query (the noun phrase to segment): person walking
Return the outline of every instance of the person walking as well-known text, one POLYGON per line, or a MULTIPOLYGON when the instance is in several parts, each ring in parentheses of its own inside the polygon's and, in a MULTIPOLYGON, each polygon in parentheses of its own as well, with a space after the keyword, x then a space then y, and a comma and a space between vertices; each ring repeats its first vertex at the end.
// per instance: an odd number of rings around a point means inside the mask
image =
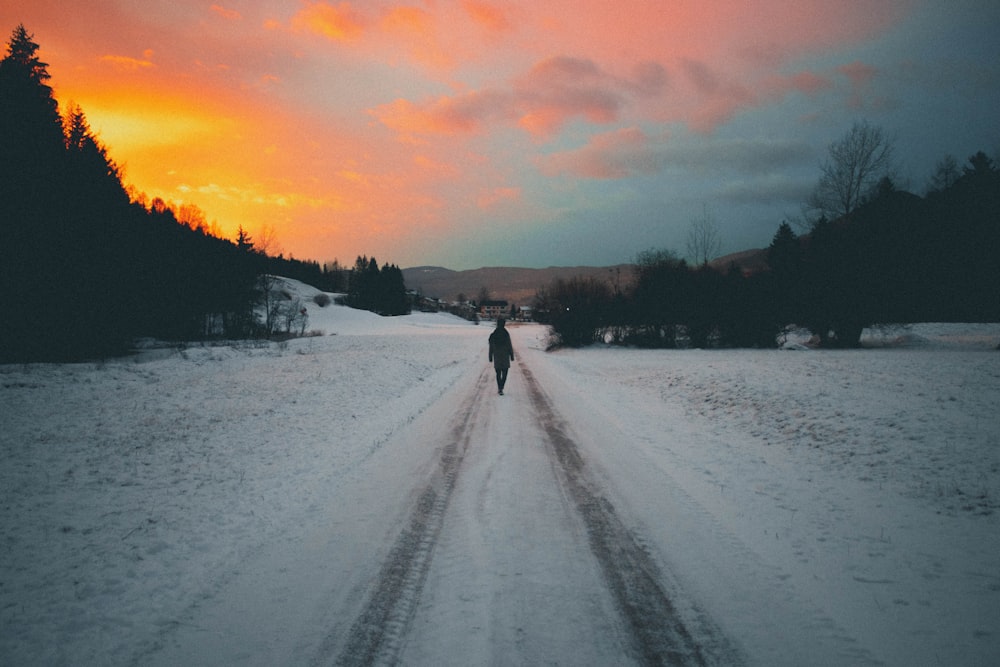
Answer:
POLYGON ((510 336, 506 329, 504 318, 498 318, 496 329, 489 335, 489 361, 493 363, 496 375, 498 394, 502 396, 511 362, 515 359, 510 336))

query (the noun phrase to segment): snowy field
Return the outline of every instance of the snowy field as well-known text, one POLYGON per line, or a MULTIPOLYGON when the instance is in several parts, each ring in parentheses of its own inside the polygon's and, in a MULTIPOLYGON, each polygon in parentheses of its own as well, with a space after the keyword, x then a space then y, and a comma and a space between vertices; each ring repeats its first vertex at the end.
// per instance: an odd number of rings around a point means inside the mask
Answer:
MULTIPOLYGON (((542 441, 529 390, 540 386, 606 501, 682 603, 679 616, 714 627, 727 643, 709 662, 761 665, 1000 665, 1000 518, 1000 325, 917 325, 894 333, 867 332, 865 350, 649 351, 596 348, 545 353, 545 328, 535 325, 511 327, 518 358, 504 397, 495 396, 484 343, 491 329, 438 313, 392 318, 309 302, 309 328, 324 335, 281 343, 149 349, 132 358, 98 363, 0 367, 0 665, 331 664, 339 654, 437 459, 454 413, 466 404, 473 426, 422 575, 390 655, 401 664, 640 664, 623 632, 578 518, 542 441)), ((290 283, 306 299, 315 290, 290 283)))

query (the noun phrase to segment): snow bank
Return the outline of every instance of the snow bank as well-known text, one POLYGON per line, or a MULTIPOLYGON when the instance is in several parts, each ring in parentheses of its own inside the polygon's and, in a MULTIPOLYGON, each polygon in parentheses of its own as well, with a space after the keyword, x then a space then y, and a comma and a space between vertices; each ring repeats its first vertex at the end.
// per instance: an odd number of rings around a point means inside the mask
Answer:
POLYGON ((142 354, 134 359, 94 364, 0 366, 0 517, 0 600, 0 664, 124 664, 156 642, 157 634, 247 553, 280 534, 326 497, 324 488, 372 455, 391 434, 406 425, 460 376, 479 353, 486 330, 447 315, 420 314, 401 318, 385 318, 343 307, 308 304, 310 329, 321 328, 326 335, 281 343, 190 346, 142 354))

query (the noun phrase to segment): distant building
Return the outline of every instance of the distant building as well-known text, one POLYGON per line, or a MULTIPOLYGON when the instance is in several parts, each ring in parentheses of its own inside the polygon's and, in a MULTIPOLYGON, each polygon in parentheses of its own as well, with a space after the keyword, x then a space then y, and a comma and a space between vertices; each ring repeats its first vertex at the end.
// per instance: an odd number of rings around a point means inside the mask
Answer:
POLYGON ((488 300, 479 304, 479 310, 481 317, 488 319, 496 319, 500 317, 508 317, 510 310, 510 306, 506 300, 488 300))

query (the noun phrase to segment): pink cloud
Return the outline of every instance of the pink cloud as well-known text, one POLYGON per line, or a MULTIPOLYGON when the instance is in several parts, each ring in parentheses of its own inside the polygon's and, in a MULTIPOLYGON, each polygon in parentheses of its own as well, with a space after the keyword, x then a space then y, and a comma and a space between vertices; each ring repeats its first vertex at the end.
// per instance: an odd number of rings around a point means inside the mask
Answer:
POLYGON ((399 6, 388 9, 381 18, 379 25, 383 39, 387 38, 390 43, 397 42, 407 50, 409 58, 433 70, 450 70, 461 55, 453 46, 447 25, 442 25, 443 17, 431 11, 411 6, 399 6))
POLYGON ((390 9, 383 17, 381 23, 383 27, 387 29, 421 35, 432 33, 433 16, 427 11, 418 7, 408 6, 399 6, 390 9))
POLYGON ((487 121, 506 112, 510 105, 506 95, 496 91, 480 91, 452 97, 443 96, 418 105, 404 99, 398 99, 392 102, 378 107, 370 112, 379 121, 405 135, 442 134, 464 134, 479 131, 487 121))
POLYGON ((710 68, 702 63, 690 61, 683 64, 684 78, 690 84, 694 92, 687 107, 682 110, 678 120, 683 120, 694 130, 700 133, 709 133, 730 120, 741 111, 777 103, 791 93, 814 95, 832 88, 833 84, 830 78, 813 72, 802 71, 787 75, 762 72, 747 84, 710 68))
POLYGON ((520 201, 522 193, 521 187, 495 187, 493 188, 485 188, 481 190, 477 198, 477 206, 481 209, 490 209, 506 202, 515 202, 520 201))
POLYGON ((828 78, 812 72, 802 71, 785 78, 784 80, 787 84, 787 89, 806 94, 815 94, 830 88, 832 84, 828 78))
MULTIPOLYGON (((837 73, 847 77, 850 84, 850 93, 847 100, 848 107, 854 109, 860 109, 864 107, 864 98, 877 74, 876 68, 859 61, 856 61, 837 67, 837 73)), ((883 99, 878 103, 885 103, 883 99)))
POLYGON ((467 133, 481 130, 493 122, 514 123, 538 139, 546 139, 555 134, 570 120, 581 118, 596 124, 610 124, 620 119, 625 108, 635 99, 654 95, 662 89, 666 78, 665 72, 652 62, 635 68, 635 79, 622 79, 607 73, 590 60, 564 57, 544 59, 502 88, 491 88, 450 96, 444 96, 415 103, 400 99, 376 109, 372 112, 381 122, 402 132, 416 134, 446 134, 467 133))
POLYGON ((478 24, 492 32, 503 32, 508 30, 512 27, 504 10, 496 5, 476 0, 462 0, 462 6, 471 18, 478 24))
POLYGON ((535 65, 529 72, 514 83, 515 98, 518 105, 518 124, 532 134, 541 137, 552 135, 566 122, 574 117, 583 117, 594 123, 610 123, 617 119, 620 111, 626 100, 619 86, 591 60, 563 57, 546 59, 535 65))
POLYGON ((876 68, 859 61, 855 61, 836 68, 838 72, 848 77, 854 87, 861 87, 866 85, 872 81, 877 73, 876 68))
POLYGON ((566 174, 592 179, 619 179, 638 174, 649 174, 657 172, 661 168, 660 160, 651 140, 641 129, 630 127, 592 137, 586 146, 575 150, 552 154, 538 159, 538 165, 544 174, 551 176, 566 174))
MULTIPOLYGON (((792 92, 814 95, 833 87, 829 77, 805 70, 789 74, 775 73, 773 67, 760 68, 744 60, 720 59, 707 52, 704 58, 691 56, 637 60, 621 68, 618 60, 608 61, 621 71, 614 71, 592 57, 547 56, 509 79, 469 92, 394 105, 377 109, 374 115, 391 127, 404 128, 414 136, 421 134, 450 134, 486 131, 493 123, 514 124, 539 141, 549 140, 576 119, 599 125, 648 120, 685 123, 697 133, 710 133, 743 111, 776 103, 792 92)), ((873 76, 873 71, 856 62, 839 70, 858 88, 873 76)), ((419 23, 427 19, 422 12, 412 17, 419 23)), ((660 50, 665 57, 671 51, 660 50)))

